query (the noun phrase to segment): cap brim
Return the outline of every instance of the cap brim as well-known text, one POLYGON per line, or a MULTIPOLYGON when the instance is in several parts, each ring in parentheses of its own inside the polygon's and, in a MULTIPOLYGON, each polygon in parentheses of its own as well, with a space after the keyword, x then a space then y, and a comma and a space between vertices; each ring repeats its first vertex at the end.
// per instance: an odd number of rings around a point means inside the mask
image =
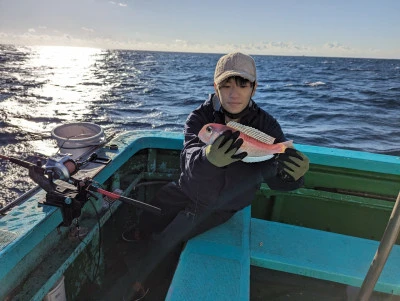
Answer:
POLYGON ((230 77, 237 76, 241 77, 250 81, 250 82, 254 82, 256 80, 255 77, 245 72, 231 71, 227 71, 223 73, 216 78, 214 80, 215 83, 218 84, 230 77))

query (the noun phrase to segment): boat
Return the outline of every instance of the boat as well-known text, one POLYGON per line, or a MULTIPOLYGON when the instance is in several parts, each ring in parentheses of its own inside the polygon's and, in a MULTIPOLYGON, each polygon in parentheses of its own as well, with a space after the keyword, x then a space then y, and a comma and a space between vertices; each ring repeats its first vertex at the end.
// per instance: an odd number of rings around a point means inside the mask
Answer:
MULTIPOLYGON (((296 144, 295 146, 310 158, 310 169, 306 175, 304 187, 291 192, 274 191, 262 183, 251 206, 239 211, 227 222, 189 240, 182 249, 181 253, 172 255, 159 266, 151 276, 147 300, 354 300, 359 292, 383 236, 400 190, 400 157, 351 150, 296 144)), ((7 209, 0 212, 0 300, 98 300, 129 268, 133 268, 144 254, 136 243, 124 239, 124 231, 133 225, 143 210, 158 211, 148 203, 161 186, 179 178, 179 157, 183 142, 183 133, 152 130, 124 132, 93 145, 84 144, 79 155, 65 154, 68 150, 62 149, 44 165, 34 166, 16 158, 3 158, 27 168, 27 174, 40 185, 23 196, 7 209)), ((371 298, 400 298, 400 241, 398 238, 376 283, 371 298)), ((115 296, 115 300, 122 300, 122 296, 115 296)))

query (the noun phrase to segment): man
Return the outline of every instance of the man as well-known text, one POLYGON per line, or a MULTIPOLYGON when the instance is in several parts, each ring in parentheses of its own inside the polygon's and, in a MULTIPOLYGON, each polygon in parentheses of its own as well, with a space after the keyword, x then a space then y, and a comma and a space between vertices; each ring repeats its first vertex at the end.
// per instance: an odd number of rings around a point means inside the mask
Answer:
POLYGON ((278 122, 253 101, 257 86, 256 67, 252 57, 238 52, 228 54, 220 58, 216 66, 214 77, 214 85, 215 93, 206 101, 189 115, 185 125, 184 146, 181 155, 181 175, 178 183, 169 183, 160 190, 152 204, 161 208, 163 213, 162 217, 156 217, 147 212, 141 219, 139 235, 143 238, 149 238, 152 233, 160 232, 150 239, 149 253, 128 278, 136 280, 134 286, 129 286, 125 300, 136 294, 138 301, 145 293, 142 283, 148 275, 167 254, 187 239, 225 222, 237 212, 250 204, 260 184, 265 181, 271 189, 284 190, 292 190, 303 186, 303 176, 308 169, 309 161, 305 155, 291 148, 267 161, 255 163, 245 163, 240 161, 248 154, 244 153, 236 154, 243 142, 239 137, 239 132, 226 131, 211 145, 205 145, 198 137, 199 130, 206 124, 211 123, 225 124, 232 120, 257 129, 275 138, 275 143, 287 141, 278 122))
POLYGON ((218 123, 225 124, 232 120, 257 129, 275 138, 275 143, 282 142, 287 140, 278 122, 270 115, 260 108, 252 99, 257 87, 255 62, 250 56, 240 53, 231 53, 220 58, 217 64, 214 76, 214 82, 215 94, 212 94, 206 102, 190 114, 185 125, 185 142, 181 157, 181 165, 182 173, 179 184, 182 190, 197 206, 214 207, 219 211, 232 210, 236 212, 250 204, 259 185, 262 181, 266 181, 270 188, 278 190, 293 190, 303 185, 303 176, 308 169, 309 159, 300 152, 291 149, 271 160, 258 163, 244 163, 240 161, 247 154, 233 155, 240 146, 242 141, 238 138, 238 133, 227 132, 210 146, 205 146, 197 137, 200 130, 206 123, 218 123), (220 194, 229 193, 229 197, 221 199, 220 194), (231 152, 227 153, 228 148, 231 152))

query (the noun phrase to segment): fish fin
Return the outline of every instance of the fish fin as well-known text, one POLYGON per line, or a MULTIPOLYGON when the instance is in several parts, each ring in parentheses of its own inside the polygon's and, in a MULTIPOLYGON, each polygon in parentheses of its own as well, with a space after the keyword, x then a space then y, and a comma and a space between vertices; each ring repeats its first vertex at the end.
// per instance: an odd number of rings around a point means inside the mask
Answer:
POLYGON ((248 126, 243 125, 239 123, 232 121, 231 121, 227 123, 227 127, 228 126, 259 141, 268 144, 273 144, 275 140, 275 138, 256 129, 248 126))
POLYGON ((251 157, 247 156, 243 159, 241 160, 244 162, 248 163, 252 163, 264 161, 268 160, 274 157, 274 155, 264 155, 266 156, 251 157))
POLYGON ((285 150, 287 148, 294 148, 293 141, 294 140, 288 140, 290 141, 285 141, 281 143, 285 146, 285 150))

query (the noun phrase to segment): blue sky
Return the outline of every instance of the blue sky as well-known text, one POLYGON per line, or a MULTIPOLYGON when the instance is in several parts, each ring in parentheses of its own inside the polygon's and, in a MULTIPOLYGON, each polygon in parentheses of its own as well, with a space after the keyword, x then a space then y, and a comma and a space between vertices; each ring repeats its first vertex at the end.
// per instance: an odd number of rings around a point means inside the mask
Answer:
POLYGON ((248 1, 172 0, 168 1, 154 0, 137 1, 121 0, 108 1, 104 0, 0 0, 0 43, 34 45, 54 45, 146 50, 224 53, 237 50, 252 54, 329 56, 393 58, 400 59, 400 0, 371 1, 367 0, 334 0, 330 1, 316 0, 256 0, 248 1))

